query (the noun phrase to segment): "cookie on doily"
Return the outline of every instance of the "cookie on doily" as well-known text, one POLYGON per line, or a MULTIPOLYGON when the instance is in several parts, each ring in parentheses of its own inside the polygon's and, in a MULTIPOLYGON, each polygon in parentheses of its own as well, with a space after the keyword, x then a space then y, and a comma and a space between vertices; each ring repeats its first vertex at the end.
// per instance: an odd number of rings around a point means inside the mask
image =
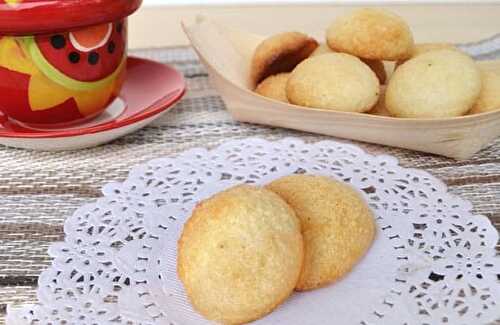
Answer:
POLYGON ((296 286, 297 290, 301 291, 313 289, 327 285, 340 279, 352 270, 352 269, 366 253, 374 240, 376 229, 373 214, 363 198, 352 188, 345 184, 326 177, 307 175, 293 175, 281 178, 269 184, 267 188, 278 194, 293 208, 301 222, 305 248, 305 255, 304 264, 300 278, 296 286))
POLYGON ((178 247, 178 274, 184 285, 188 296, 194 307, 207 318, 226 324, 242 324, 260 318, 269 313, 284 301, 292 293, 302 268, 304 253, 300 222, 291 208, 278 195, 267 189, 243 185, 222 192, 198 204, 191 217, 186 223, 178 247))

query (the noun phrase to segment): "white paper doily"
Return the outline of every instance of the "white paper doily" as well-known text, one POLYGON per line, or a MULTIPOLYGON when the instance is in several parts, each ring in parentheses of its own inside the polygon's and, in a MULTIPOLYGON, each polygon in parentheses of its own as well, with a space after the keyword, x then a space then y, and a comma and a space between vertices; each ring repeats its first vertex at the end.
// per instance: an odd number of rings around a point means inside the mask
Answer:
POLYGON ((424 171, 399 167, 396 159, 389 156, 373 156, 352 145, 329 141, 307 144, 297 139, 289 138, 274 142, 254 138, 228 142, 212 150, 199 148, 187 151, 174 158, 158 159, 134 168, 125 182, 108 184, 103 188, 104 197, 79 209, 65 223, 66 242, 54 244, 48 251, 55 261, 39 278, 38 305, 8 308, 7 324, 141 324, 184 325, 208 323, 192 310, 176 274, 176 243, 183 225, 195 203, 225 188, 245 182, 263 184, 290 173, 307 173, 325 175, 348 182, 361 191, 377 216, 378 230, 377 239, 364 260, 342 281, 323 289, 294 295, 282 306, 257 324, 334 324, 338 325, 411 324, 485 324, 500 318, 500 286, 496 277, 500 272, 500 263, 494 248, 498 240, 498 233, 485 216, 471 215, 472 204, 448 193, 443 183, 424 171))

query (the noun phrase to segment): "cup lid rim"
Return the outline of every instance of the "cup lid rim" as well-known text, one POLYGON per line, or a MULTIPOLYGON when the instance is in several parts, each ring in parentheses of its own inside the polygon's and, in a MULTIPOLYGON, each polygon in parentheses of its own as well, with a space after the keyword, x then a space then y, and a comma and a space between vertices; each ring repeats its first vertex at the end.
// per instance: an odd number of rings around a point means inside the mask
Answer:
POLYGON ((91 25, 115 21, 128 16, 137 10, 141 4, 143 0, 18 0, 18 3, 9 3, 5 0, 0 0, 0 37, 3 35, 18 36, 48 33, 61 32, 91 25))

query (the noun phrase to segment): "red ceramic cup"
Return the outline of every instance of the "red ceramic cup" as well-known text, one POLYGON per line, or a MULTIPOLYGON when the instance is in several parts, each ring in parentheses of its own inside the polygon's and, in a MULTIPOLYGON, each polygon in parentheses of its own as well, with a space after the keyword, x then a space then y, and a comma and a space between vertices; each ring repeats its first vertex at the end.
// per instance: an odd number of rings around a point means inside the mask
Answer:
POLYGON ((125 75, 127 51, 127 29, 126 18, 140 6, 142 0, 0 0, 0 111, 9 118, 25 124, 37 126, 57 126, 77 122, 94 117, 103 111, 116 97, 120 90, 125 75))

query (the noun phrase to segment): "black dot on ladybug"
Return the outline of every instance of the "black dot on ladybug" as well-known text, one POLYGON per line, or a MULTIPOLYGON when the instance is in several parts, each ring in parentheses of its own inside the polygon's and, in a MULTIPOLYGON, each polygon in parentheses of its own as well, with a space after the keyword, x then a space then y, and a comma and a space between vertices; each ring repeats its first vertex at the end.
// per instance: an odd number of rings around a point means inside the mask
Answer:
POLYGON ((98 63, 99 59, 99 54, 95 52, 91 52, 88 57, 88 60, 89 64, 94 65, 96 65, 98 63))
POLYGON ((70 62, 75 64, 79 62, 80 60, 80 54, 76 52, 71 52, 68 56, 68 58, 70 62))
POLYGON ((116 31, 119 33, 121 33, 123 29, 123 25, 122 23, 118 23, 116 27, 116 31))
POLYGON ((61 49, 65 47, 66 43, 65 37, 62 35, 58 34, 51 37, 51 39, 50 39, 52 47, 56 49, 61 49))
POLYGON ((110 54, 112 54, 115 50, 116 46, 114 42, 112 41, 108 44, 107 49, 110 54))

